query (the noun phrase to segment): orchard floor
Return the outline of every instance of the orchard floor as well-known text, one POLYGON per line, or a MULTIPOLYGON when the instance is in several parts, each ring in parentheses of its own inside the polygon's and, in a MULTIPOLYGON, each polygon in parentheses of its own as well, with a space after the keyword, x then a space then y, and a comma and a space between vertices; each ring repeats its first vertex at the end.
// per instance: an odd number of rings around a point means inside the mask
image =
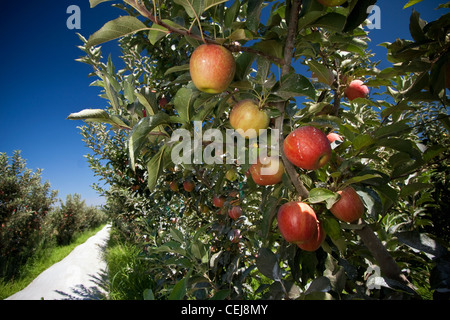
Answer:
POLYGON ((106 282, 106 263, 103 258, 105 249, 110 233, 110 225, 106 225, 103 229, 82 244, 78 246, 66 257, 43 272, 24 289, 9 297, 5 300, 93 300, 102 299, 106 294, 105 286, 106 282))

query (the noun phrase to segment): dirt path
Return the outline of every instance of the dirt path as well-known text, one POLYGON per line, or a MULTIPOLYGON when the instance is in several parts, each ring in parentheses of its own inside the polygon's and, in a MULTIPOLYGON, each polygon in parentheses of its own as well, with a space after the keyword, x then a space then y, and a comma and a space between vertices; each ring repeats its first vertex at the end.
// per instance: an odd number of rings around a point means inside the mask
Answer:
POLYGON ((24 289, 9 297, 5 300, 87 300, 100 299, 105 296, 106 272, 106 264, 103 258, 103 252, 109 237, 110 225, 107 225, 95 235, 90 238, 84 243, 78 246, 65 258, 52 266, 43 272, 24 289))

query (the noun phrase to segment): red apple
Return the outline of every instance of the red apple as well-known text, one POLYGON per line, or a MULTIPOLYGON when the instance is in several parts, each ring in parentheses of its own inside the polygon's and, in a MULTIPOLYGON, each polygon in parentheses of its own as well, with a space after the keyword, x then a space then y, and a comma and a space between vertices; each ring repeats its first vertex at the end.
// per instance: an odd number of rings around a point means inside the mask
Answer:
POLYGON ((331 213, 337 218, 342 221, 351 223, 361 218, 365 210, 364 204, 359 196, 353 188, 349 186, 343 190, 336 192, 340 194, 340 198, 330 209, 331 213))
POLYGON ((231 52, 223 46, 214 44, 202 44, 194 50, 191 56, 189 67, 192 80, 195 86, 201 91, 214 94, 220 93, 226 90, 233 79, 235 72, 236 66, 234 58, 231 52))
POLYGON ((353 80, 344 91, 345 96, 351 101, 357 98, 365 98, 369 94, 369 90, 367 86, 363 84, 364 83, 360 80, 353 80))
POLYGON ((184 181, 183 184, 184 190, 188 192, 192 192, 194 190, 195 186, 195 184, 191 181, 184 181))
POLYGON ((331 143, 337 140, 343 141, 342 135, 341 137, 339 134, 332 132, 327 135, 327 138, 329 141, 331 143))
POLYGON ((282 162, 277 158, 265 158, 261 161, 258 156, 257 164, 251 164, 250 171, 252 178, 256 184, 265 186, 268 185, 273 185, 278 183, 282 181, 282 177, 284 172, 284 166, 282 162), (264 164, 261 162, 270 162, 266 164, 264 164))
POLYGON ((277 215, 278 227, 283 238, 288 242, 297 244, 306 242, 317 237, 318 228, 317 225, 318 223, 316 215, 313 209, 308 204, 301 202, 292 201, 282 205, 279 209, 277 215))
POLYGON ((318 250, 321 245, 326 237, 326 233, 323 227, 322 222, 319 222, 318 227, 318 231, 316 237, 314 237, 310 240, 306 242, 297 244, 299 248, 303 249, 303 250, 312 252, 318 250))
POLYGON ((222 196, 220 196, 214 195, 213 198, 213 204, 215 207, 222 208, 226 200, 226 198, 222 196))
POLYGON ((262 129, 267 129, 269 122, 269 117, 265 111, 260 110, 257 104, 253 100, 247 99, 248 100, 243 100, 234 105, 230 113, 229 119, 232 127, 242 136, 249 139, 257 137, 262 129))
POLYGON ((173 182, 170 182, 169 186, 172 191, 177 192, 179 189, 178 185, 175 181, 171 181, 173 182))
POLYGON ((327 7, 330 7, 337 6, 341 5, 347 1, 348 0, 317 0, 318 2, 327 7))
POLYGON ((231 219, 236 220, 242 215, 242 210, 240 206, 233 206, 232 208, 228 210, 228 213, 231 219))
POLYGON ((326 165, 331 157, 331 146, 326 135, 320 130, 312 126, 304 126, 296 129, 289 134, 285 139, 283 145, 283 151, 288 160, 296 166, 308 170, 316 170, 326 165))

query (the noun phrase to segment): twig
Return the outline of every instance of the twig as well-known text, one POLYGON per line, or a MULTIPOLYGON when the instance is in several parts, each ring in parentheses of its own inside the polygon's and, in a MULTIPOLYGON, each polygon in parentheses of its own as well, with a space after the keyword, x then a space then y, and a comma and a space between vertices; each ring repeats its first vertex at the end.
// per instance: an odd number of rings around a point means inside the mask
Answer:
MULTIPOLYGON (((279 142, 282 160, 287 174, 294 186, 298 194, 300 199, 308 197, 309 193, 308 191, 299 178, 299 176, 295 168, 289 160, 287 160, 282 148, 284 140, 283 131, 283 122, 285 114, 285 102, 280 102, 275 104, 275 106, 280 112, 280 116, 275 121, 275 126, 279 131, 279 142)), ((289 21, 288 30, 284 51, 284 61, 281 70, 281 78, 290 73, 291 63, 294 53, 295 39, 298 22, 298 18, 300 11, 302 0, 294 0, 292 5, 291 14, 289 21)))
POLYGON ((206 37, 202 34, 200 35, 192 33, 190 30, 184 29, 179 29, 169 25, 156 17, 156 16, 145 7, 145 5, 138 0, 124 0, 124 2, 128 4, 137 10, 143 17, 147 18, 155 24, 165 28, 171 33, 175 33, 183 36, 187 36, 205 43, 212 44, 218 44, 222 45, 228 49, 233 52, 247 52, 255 54, 263 57, 277 64, 281 65, 285 65, 285 60, 270 55, 258 50, 248 47, 244 47, 239 45, 233 44, 223 44, 213 39, 206 37))

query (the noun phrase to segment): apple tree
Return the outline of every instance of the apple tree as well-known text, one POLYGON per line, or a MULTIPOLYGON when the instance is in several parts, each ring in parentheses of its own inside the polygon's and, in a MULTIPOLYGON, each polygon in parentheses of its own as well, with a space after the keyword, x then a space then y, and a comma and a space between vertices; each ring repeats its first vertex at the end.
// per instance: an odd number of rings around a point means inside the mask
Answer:
MULTIPOLYGON (((368 47, 370 33, 364 28, 373 0, 324 1, 308 0, 269 1, 255 0, 185 0, 163 1, 126 0, 114 5, 127 13, 107 23, 88 38, 80 37, 85 55, 78 60, 93 66, 94 85, 99 86, 109 105, 101 109, 85 109, 69 115, 69 119, 86 121, 81 128, 84 140, 95 154, 87 157, 91 166, 110 188, 96 187, 107 196, 107 205, 116 227, 141 245, 153 281, 143 297, 161 299, 259 299, 422 298, 448 289, 448 250, 433 234, 431 211, 436 206, 433 197, 440 164, 448 162, 448 128, 446 84, 449 61, 447 32, 449 27, 448 15, 427 24, 414 10, 410 20, 411 39, 384 43, 393 66, 381 71, 368 47), (122 52, 120 70, 112 57, 103 62, 100 44, 117 39, 122 52), (267 135, 256 140, 246 137, 243 144, 235 143, 240 130, 266 128, 267 135), (262 175, 263 156, 275 152, 277 146, 280 155, 274 158, 276 173, 262 175), (188 141, 178 139, 180 132, 188 133, 188 141), (425 128, 433 126, 438 133, 424 133, 425 128), (236 129, 237 133, 229 141, 230 129, 236 129)), ((90 0, 92 8, 106 0, 90 0)))

